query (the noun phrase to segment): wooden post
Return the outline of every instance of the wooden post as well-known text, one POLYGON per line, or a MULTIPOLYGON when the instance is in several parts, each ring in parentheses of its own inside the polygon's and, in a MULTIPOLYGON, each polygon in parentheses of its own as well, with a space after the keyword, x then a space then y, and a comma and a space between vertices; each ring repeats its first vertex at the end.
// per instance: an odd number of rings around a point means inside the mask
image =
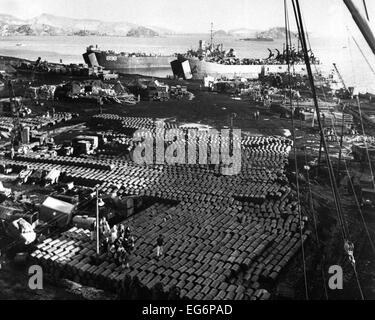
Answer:
POLYGON ((323 141, 324 137, 323 139, 324 131, 322 136, 322 134, 321 133, 319 148, 318 165, 317 172, 317 176, 321 175, 320 174, 320 169, 321 161, 322 153, 323 141))
POLYGON ((343 139, 344 121, 344 113, 346 105, 343 106, 342 115, 341 133, 340 142, 339 156, 338 163, 338 169, 337 176, 339 180, 340 168, 341 161, 342 155, 343 139))
POLYGON ((99 257, 100 252, 100 248, 99 233, 100 224, 99 213, 98 195, 98 189, 96 189, 96 252, 99 257))

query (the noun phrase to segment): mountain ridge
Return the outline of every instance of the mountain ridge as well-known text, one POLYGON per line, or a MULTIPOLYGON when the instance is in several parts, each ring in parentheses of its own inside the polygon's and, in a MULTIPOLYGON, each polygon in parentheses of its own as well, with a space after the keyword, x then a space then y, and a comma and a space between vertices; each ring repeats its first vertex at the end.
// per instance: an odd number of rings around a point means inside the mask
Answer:
POLYGON ((54 36, 59 35, 95 35, 118 36, 137 36, 135 37, 156 36, 170 34, 174 34, 174 32, 165 28, 143 26, 125 21, 109 22, 96 19, 81 19, 71 18, 44 13, 36 17, 29 19, 20 19, 11 15, 5 14, 0 14, 0 36, 25 35, 50 35, 54 36))
MULTIPOLYGON (((44 13, 31 19, 21 19, 8 14, 4 14, 0 13, 0 36, 15 36, 19 35, 34 36, 92 36, 117 36, 140 37, 155 37, 169 35, 181 34, 186 35, 195 33, 187 32, 176 32, 172 30, 156 26, 141 25, 129 22, 123 21, 110 22, 97 19, 82 19, 72 18, 44 13)), ((215 36, 252 37, 266 37, 276 39, 285 38, 285 29, 282 27, 275 27, 264 31, 247 28, 239 28, 226 31, 222 29, 215 31, 215 36)), ((294 37, 297 35, 292 33, 294 37)))

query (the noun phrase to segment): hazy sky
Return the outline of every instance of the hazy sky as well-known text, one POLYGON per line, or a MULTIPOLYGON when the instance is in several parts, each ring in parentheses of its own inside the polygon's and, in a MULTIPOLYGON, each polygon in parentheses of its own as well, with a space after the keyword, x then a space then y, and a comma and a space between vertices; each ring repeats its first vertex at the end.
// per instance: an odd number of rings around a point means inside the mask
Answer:
MULTIPOLYGON (((178 31, 191 32, 208 32, 210 28, 210 22, 214 22, 214 29, 229 29, 244 28, 265 29, 271 27, 284 25, 283 0, 109 0, 0 0, 0 12, 10 14, 20 18, 30 18, 45 13, 76 18, 90 18, 111 21, 126 21, 144 25, 151 25, 163 27, 178 31)), ((342 0, 300 0, 308 31, 319 34, 326 33, 333 35, 343 33, 343 25, 352 23, 350 16, 342 0)), ((370 15, 375 21, 375 1, 367 0, 370 15)), ((361 7, 362 9, 362 0, 356 0, 361 7)), ((291 10, 290 0, 288 2, 291 10)))

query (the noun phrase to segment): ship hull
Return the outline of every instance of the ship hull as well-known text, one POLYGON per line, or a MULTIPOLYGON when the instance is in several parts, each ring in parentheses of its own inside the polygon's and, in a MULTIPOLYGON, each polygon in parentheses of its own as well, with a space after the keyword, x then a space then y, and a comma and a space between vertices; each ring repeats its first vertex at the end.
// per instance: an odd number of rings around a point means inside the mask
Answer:
POLYGON ((124 73, 133 74, 148 74, 158 72, 156 71, 170 70, 170 63, 176 58, 173 56, 148 56, 130 57, 125 55, 117 54, 113 54, 106 52, 94 52, 88 53, 82 54, 85 61, 89 66, 93 66, 97 62, 98 65, 108 70, 124 73), (94 53, 96 59, 92 60, 92 54, 94 53))
POLYGON ((275 39, 260 38, 261 39, 255 38, 243 38, 245 39, 240 39, 241 41, 245 41, 260 42, 273 42, 274 40, 275 39))
MULTIPOLYGON (((259 74, 278 73, 284 73, 288 71, 288 65, 227 65, 209 62, 195 58, 188 58, 193 79, 202 79, 207 76, 211 76, 215 78, 224 77, 229 78, 242 77, 251 79, 255 79, 259 78, 259 74)), ((296 73, 306 73, 306 69, 305 65, 295 65, 292 70, 296 73)))

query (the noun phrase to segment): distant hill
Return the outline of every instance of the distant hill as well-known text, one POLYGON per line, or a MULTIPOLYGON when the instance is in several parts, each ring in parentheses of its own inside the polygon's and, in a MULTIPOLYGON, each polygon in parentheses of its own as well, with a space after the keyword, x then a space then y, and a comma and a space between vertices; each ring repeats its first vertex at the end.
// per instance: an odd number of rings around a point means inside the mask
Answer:
MULTIPOLYGON (((260 32, 259 31, 256 35, 260 37, 266 37, 276 39, 285 39, 286 37, 285 27, 275 27, 268 30, 260 32)), ((297 33, 295 33, 291 32, 291 34, 292 38, 297 37, 297 33)))
POLYGON ((130 37, 156 37, 160 35, 156 32, 148 28, 140 26, 141 27, 132 28, 132 29, 128 31, 127 36, 130 37))
POLYGON ((0 14, 0 36, 23 35, 79 35, 83 36, 88 35, 128 36, 134 34, 134 36, 153 36, 169 34, 173 34, 173 31, 161 28, 153 27, 147 27, 127 22, 109 22, 93 19, 77 19, 47 14, 42 14, 34 18, 26 20, 23 20, 10 15, 0 14))
MULTIPOLYGON (((233 36, 240 37, 260 37, 278 39, 284 39, 285 37, 285 28, 283 27, 275 27, 264 31, 259 31, 261 30, 243 28, 230 30, 229 29, 228 34, 233 36)), ((291 32, 292 37, 297 37, 297 33, 291 32)))
POLYGON ((62 33, 62 30, 59 29, 48 25, 40 24, 7 24, 0 22, 0 35, 2 36, 13 35, 25 35, 29 36, 42 35, 58 35, 62 33))
POLYGON ((146 24, 145 28, 146 27, 158 33, 160 34, 158 35, 174 35, 178 33, 174 31, 169 29, 163 28, 156 26, 147 26, 146 24))
POLYGON ((216 36, 227 36, 229 35, 228 32, 227 32, 224 30, 218 30, 213 33, 215 37, 216 36))

